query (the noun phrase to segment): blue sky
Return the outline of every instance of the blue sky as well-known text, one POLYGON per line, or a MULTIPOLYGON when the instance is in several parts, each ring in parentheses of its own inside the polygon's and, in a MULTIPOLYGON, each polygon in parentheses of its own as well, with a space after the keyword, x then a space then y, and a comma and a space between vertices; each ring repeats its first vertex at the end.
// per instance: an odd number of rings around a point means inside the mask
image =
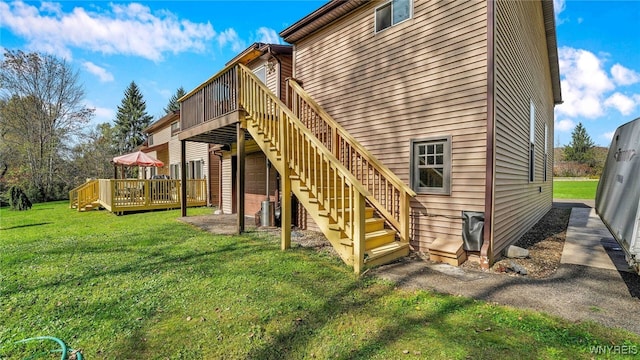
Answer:
MULTIPOLYGON (((14 1, 0 0, 0 47, 47 52, 64 58, 78 71, 87 91, 86 103, 97 111, 91 125, 112 121, 125 89, 132 80, 140 86, 147 103, 147 111, 156 118, 161 116, 169 98, 180 85, 189 91, 223 67, 226 62, 254 41, 269 42, 282 42, 277 33, 322 5, 324 1, 147 1, 130 2, 108 1, 14 1)), ((617 126, 640 116, 640 39, 637 28, 640 18, 640 1, 586 1, 554 0, 556 11, 558 43, 564 104, 556 107, 556 145, 564 145, 570 141, 571 130, 581 121, 594 141, 600 145, 608 146, 613 132, 617 126)))

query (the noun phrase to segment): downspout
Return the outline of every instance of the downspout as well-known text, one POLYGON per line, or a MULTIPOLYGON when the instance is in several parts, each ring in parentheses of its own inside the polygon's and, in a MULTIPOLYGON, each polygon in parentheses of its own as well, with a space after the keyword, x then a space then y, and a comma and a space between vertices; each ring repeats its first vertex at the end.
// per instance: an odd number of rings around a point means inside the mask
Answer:
POLYGON ((487 0, 487 123, 486 156, 485 191, 485 219, 483 233, 484 240, 480 253, 480 264, 482 269, 488 270, 493 260, 492 247, 493 249, 493 221, 494 183, 495 149, 494 145, 495 139, 495 24, 495 0, 487 0))

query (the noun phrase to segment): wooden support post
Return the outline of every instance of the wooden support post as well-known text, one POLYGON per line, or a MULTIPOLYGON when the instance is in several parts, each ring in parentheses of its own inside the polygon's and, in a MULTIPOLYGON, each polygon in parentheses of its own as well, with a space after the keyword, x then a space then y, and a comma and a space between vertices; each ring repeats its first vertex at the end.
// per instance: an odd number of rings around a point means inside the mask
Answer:
POLYGON ((236 169, 237 173, 236 179, 238 183, 236 187, 237 191, 237 233, 240 234, 244 232, 245 228, 244 218, 245 206, 245 134, 245 130, 242 126, 242 122, 238 122, 236 125, 237 133, 237 165, 236 169))
POLYGON ((410 196, 404 191, 400 193, 400 211, 399 215, 400 229, 400 234, 401 242, 405 242, 408 243, 410 239, 410 196))
POLYGON ((186 218, 187 214, 187 175, 186 152, 186 141, 181 139, 181 167, 180 171, 181 183, 181 216, 186 218))
POLYGON ((352 189, 349 191, 354 191, 353 195, 355 202, 353 210, 353 215, 354 217, 352 221, 353 233, 353 253, 354 257, 353 262, 354 272, 359 275, 364 269, 365 239, 365 197, 352 189))
POLYGON ((291 235, 292 213, 291 184, 289 162, 288 155, 289 139, 286 132, 287 118, 284 112, 281 109, 280 113, 279 130, 281 149, 280 149, 282 165, 281 184, 282 201, 281 202, 281 249, 284 250, 291 248, 291 235))

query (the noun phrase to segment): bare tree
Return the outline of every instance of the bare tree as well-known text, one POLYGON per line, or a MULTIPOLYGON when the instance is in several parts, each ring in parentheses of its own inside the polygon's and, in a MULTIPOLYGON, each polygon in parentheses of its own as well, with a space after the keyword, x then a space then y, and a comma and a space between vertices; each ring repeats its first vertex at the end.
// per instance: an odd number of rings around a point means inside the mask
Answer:
POLYGON ((60 162, 61 150, 71 135, 77 134, 93 115, 94 110, 83 105, 85 90, 78 80, 78 74, 66 62, 51 55, 7 50, 0 64, 0 133, 6 143, 15 154, 21 166, 27 166, 28 184, 33 191, 30 197, 43 201, 50 200, 53 196, 53 188, 57 180, 65 180, 55 178, 60 162))

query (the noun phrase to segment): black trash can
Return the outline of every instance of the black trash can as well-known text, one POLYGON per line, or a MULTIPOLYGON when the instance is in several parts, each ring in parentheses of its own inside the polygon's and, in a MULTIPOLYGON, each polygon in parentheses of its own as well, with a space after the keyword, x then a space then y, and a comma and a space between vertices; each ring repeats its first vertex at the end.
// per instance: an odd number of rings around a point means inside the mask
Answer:
POLYGON ((463 239, 463 248, 467 251, 480 251, 483 243, 484 214, 484 212, 462 211, 463 225, 462 233, 463 239))

